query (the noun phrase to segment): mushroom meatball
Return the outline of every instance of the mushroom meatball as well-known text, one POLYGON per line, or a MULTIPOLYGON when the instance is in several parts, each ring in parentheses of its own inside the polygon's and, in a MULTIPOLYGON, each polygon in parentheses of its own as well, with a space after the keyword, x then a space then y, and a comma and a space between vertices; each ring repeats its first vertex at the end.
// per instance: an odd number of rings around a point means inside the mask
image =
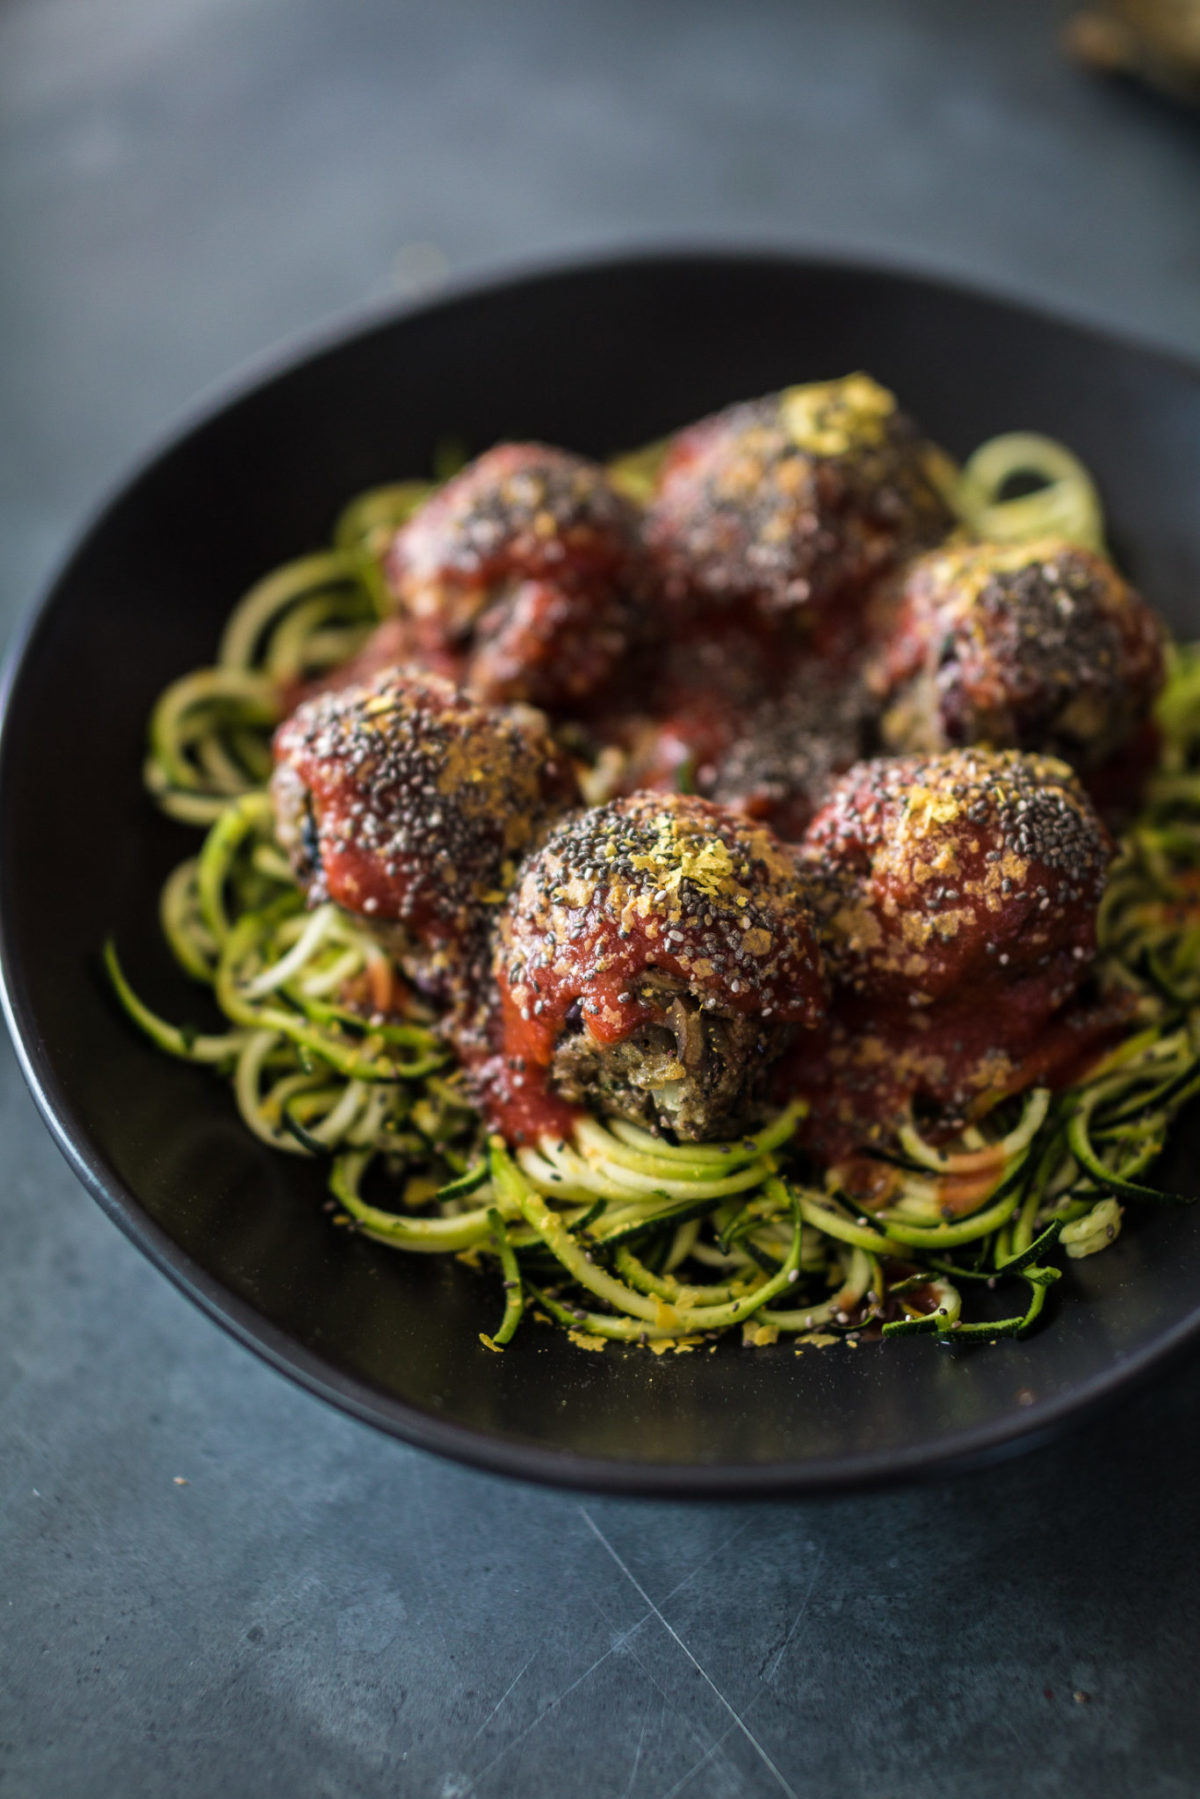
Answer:
POLYGON ((571 767, 534 712, 483 707, 440 678, 392 669, 369 683, 323 694, 301 706, 277 731, 272 789, 277 835, 313 905, 329 900, 367 919, 396 952, 411 979, 444 996, 460 992, 478 958, 490 917, 513 881, 520 858, 533 848, 554 817, 578 799, 571 767))
POLYGON ((750 622, 726 613, 705 618, 655 644, 648 659, 651 665, 642 683, 628 683, 628 702, 634 709, 595 721, 628 755, 622 791, 629 793, 648 790, 693 791, 708 798, 720 763, 743 730, 747 718, 778 681, 782 662, 770 638, 750 622))
POLYGON ((629 642, 645 578, 638 509, 615 489, 600 468, 563 450, 516 443, 501 445, 477 459, 436 493, 396 535, 387 557, 386 577, 402 611, 412 620, 418 649, 425 654, 460 655, 466 687, 489 702, 521 700, 553 707, 580 700, 606 681, 629 642))
POLYGON ((943 1128, 976 1116, 1005 1095, 1045 1080, 1069 1078, 1097 1055, 1128 1016, 1122 996, 1081 990, 1095 959, 1097 912, 1112 851, 1111 840, 1072 772, 1060 761, 1027 754, 965 750, 932 757, 868 761, 846 773, 810 827, 801 852, 834 990, 830 1028, 816 1051, 792 1059, 793 1088, 810 1099, 806 1141, 826 1159, 839 1161, 871 1143, 886 1140, 915 1103, 932 1104, 943 1128))
POLYGON ((1108 562, 1084 549, 1056 540, 1016 546, 982 543, 934 552, 913 565, 903 586, 896 629, 874 665, 872 683, 890 705, 882 724, 884 740, 892 749, 935 751, 954 745, 976 744, 1042 750, 1061 756, 1082 772, 1095 769, 1134 736, 1147 718, 1164 679, 1161 626, 1149 608, 1108 562))
POLYGON ((693 792, 765 824, 786 841, 797 841, 823 799, 834 776, 857 762, 873 744, 872 726, 879 706, 854 663, 843 665, 812 655, 803 640, 730 611, 707 614, 656 649, 651 677, 642 698, 643 710, 600 722, 627 756, 622 791, 660 790, 693 792))
POLYGON ((785 841, 797 842, 828 794, 836 777, 857 762, 866 748, 873 707, 861 682, 851 677, 838 682, 798 673, 789 688, 777 698, 765 700, 742 717, 708 790, 715 801, 766 823, 785 841))
POLYGON ((1114 846, 1071 769, 1052 757, 973 749, 922 757, 862 762, 842 777, 807 831, 801 853, 821 922, 823 946, 835 981, 855 995, 913 1012, 950 1003, 977 1013, 984 1008, 996 1037, 1022 1035, 1077 990, 1096 953, 1096 916, 1114 846))
POLYGON ((768 1105, 771 1067, 799 1029, 814 1027, 824 1015, 823 978, 815 936, 792 857, 770 832, 691 796, 638 794, 592 809, 559 828, 527 864, 500 920, 494 967, 501 1000, 503 1049, 509 1066, 527 1081, 534 1071, 559 1098, 693 1141, 737 1134, 761 1117, 768 1105))
POLYGON ((664 575, 668 597, 691 593, 718 605, 750 601, 765 617, 795 617, 811 624, 862 601, 873 582, 906 555, 938 542, 954 523, 933 478, 938 455, 897 406, 892 395, 863 373, 839 380, 802 386, 729 408, 678 433, 669 449, 647 520, 648 540, 664 575))

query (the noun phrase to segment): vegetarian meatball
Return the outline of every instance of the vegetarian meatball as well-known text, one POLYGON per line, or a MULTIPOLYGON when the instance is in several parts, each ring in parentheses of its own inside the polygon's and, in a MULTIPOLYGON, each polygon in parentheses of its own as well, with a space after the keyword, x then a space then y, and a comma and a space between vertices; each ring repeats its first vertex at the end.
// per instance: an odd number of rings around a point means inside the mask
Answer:
POLYGON ((781 660, 771 634, 755 628, 755 623, 724 613, 695 620, 651 646, 642 682, 626 684, 627 710, 593 722, 629 756, 623 791, 694 791, 708 797, 720 763, 743 728, 746 717, 778 681, 781 660))
POLYGON ((801 852, 834 989, 830 1026, 816 1050, 792 1059, 792 1090, 808 1098, 807 1142, 823 1159, 839 1162, 870 1143, 886 1142, 914 1105, 931 1105, 939 1129, 952 1129, 1013 1092, 1075 1075, 1125 1026, 1126 999, 1092 988, 1097 913, 1113 843, 1074 775, 1061 761, 1034 755, 976 750, 862 763, 844 775, 810 827, 801 852))
POLYGON ((664 576, 668 597, 691 593, 714 604, 752 603, 763 615, 819 623, 837 610, 859 605, 873 582, 909 553, 940 541, 954 522, 933 478, 937 454, 898 407, 892 395, 863 373, 839 380, 802 386, 733 406, 678 433, 668 453, 647 519, 647 537, 664 576))
POLYGON ((395 536, 386 561, 386 577, 402 611, 411 618, 421 651, 462 656, 464 684, 490 702, 520 700, 553 707, 580 700, 607 679, 629 642, 646 576, 638 508, 614 489, 601 468, 564 451, 533 444, 503 444, 477 459, 433 496, 395 536))
POLYGON ((1094 770, 1134 736, 1147 717, 1164 680, 1161 625, 1135 590, 1102 557, 1059 540, 1016 546, 982 543, 938 551, 914 563, 902 590, 897 628, 872 669, 873 685, 891 703, 883 721, 883 738, 890 748, 928 751, 975 743, 1044 751, 1061 756, 1079 770, 1094 770))
POLYGON ((743 715, 706 791, 720 804, 768 824, 784 841, 797 842, 826 798, 837 776, 855 764, 864 753, 874 708, 861 681, 853 676, 839 681, 821 678, 820 672, 797 673, 788 689, 777 698, 766 699, 743 715))
POLYGON ((535 712, 484 707, 439 678, 392 669, 368 683, 323 694, 301 706, 277 731, 272 789, 277 835, 313 905, 329 900, 367 919, 396 951, 410 976, 432 991, 451 993, 465 980, 485 938, 490 916, 515 878, 517 865, 557 816, 578 798, 571 768, 535 712))
POLYGON ((844 774, 807 831, 801 853, 821 923, 823 944, 835 981, 851 992, 913 1012, 949 1001, 974 1011, 987 1007, 991 1027, 1002 1036, 1008 1020, 1020 1030, 1055 1011, 1079 986, 1096 953, 1096 916, 1114 846, 1073 772, 1061 761, 1038 755, 970 749, 933 756, 867 760, 844 774))
POLYGON ((824 1014, 824 992, 819 950, 792 857, 770 832, 692 796, 637 794, 587 811, 556 830, 527 866, 500 919, 494 969, 501 1002, 504 1055, 526 1080, 535 1069, 560 1098, 693 1141, 737 1134, 761 1117, 768 1104, 771 1066, 798 1030, 815 1026, 824 1014))
POLYGON ((787 842, 799 839, 835 777, 868 752, 877 703, 854 666, 835 666, 811 653, 803 640, 724 611, 696 618, 685 632, 655 648, 653 672, 638 711, 599 722, 627 757, 622 791, 659 790, 693 792, 767 825, 787 842))

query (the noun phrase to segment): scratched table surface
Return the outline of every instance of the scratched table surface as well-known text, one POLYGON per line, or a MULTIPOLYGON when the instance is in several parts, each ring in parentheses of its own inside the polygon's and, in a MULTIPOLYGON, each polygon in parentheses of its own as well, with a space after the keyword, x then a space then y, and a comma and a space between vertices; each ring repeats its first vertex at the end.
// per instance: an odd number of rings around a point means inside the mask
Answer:
MULTIPOLYGON (((1074 1794, 1191 1795, 1200 1785, 1195 1623, 1200 1610, 1200 1360, 1179 1366, 1111 1418, 1000 1467, 926 1487, 794 1504, 685 1506, 583 1499, 499 1482, 403 1449, 296 1391, 191 1308, 110 1226, 59 1161, 6 1051, 0 1069, 0 1794, 5 1799, 427 1795, 429 1799, 657 1799, 768 1795, 1074 1794)), ((1200 122, 1130 89, 1095 84, 1059 59, 1054 9, 1036 4, 637 0, 568 8, 547 0, 441 0, 0 0, 0 607, 7 632, 105 489, 195 396, 253 355, 368 302, 525 257, 668 240, 766 241, 880 254, 994 284, 1200 355, 1200 122)))

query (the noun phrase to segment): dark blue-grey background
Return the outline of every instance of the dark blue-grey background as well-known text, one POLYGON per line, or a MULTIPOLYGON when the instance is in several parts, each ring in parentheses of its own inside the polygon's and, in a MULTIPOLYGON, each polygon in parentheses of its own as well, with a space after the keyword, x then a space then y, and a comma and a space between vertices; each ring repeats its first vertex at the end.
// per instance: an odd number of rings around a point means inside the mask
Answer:
MULTIPOLYGON (((784 1794, 904 1799, 950 1788, 967 1793, 1189 1795, 1200 1789, 1197 1668, 1200 1364, 1193 1359, 1107 1421, 1015 1463, 926 1489, 789 1505, 679 1507, 561 1497, 461 1472, 376 1437, 289 1387, 189 1307, 103 1219, 60 1163, 5 1050, 0 1080, 0 1796, 46 1799, 421 1795, 433 1799, 662 1799, 784 1794)), ((0 0, 0 626, 7 633, 102 493, 196 395, 279 340, 453 274, 583 249, 702 239, 841 248, 967 276, 1200 355, 1200 121, 1129 90, 1093 84, 1060 60, 1052 4, 950 0, 729 0, 439 0, 0 0)))

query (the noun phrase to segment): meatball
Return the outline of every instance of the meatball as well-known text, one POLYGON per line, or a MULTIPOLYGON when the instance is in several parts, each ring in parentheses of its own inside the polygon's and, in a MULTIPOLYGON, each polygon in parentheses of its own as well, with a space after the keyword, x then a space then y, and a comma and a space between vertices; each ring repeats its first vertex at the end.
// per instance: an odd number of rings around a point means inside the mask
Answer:
POLYGON ((746 716, 776 684, 780 662, 768 635, 732 615, 722 614, 697 620, 652 646, 644 681, 627 685, 628 699, 635 709, 595 723, 628 754, 624 792, 649 790, 694 791, 708 798, 718 766, 743 728, 746 716))
POLYGON ((698 617, 686 631, 657 648, 641 711, 600 722, 627 756, 622 791, 663 790, 693 792, 767 825, 786 841, 797 841, 835 778, 869 751, 877 703, 855 667, 836 667, 811 653, 804 641, 725 612, 698 617))
POLYGON ((903 557, 943 539, 954 522, 933 478, 937 455, 887 391, 862 373, 841 380, 801 386, 729 408, 680 432, 668 453, 647 519, 647 538, 662 572, 668 597, 689 593, 714 604, 750 602, 767 618, 796 618, 811 626, 862 602, 872 583, 903 557))
POLYGON ((747 711, 738 725, 706 791, 721 804, 767 823, 786 842, 798 841, 829 793, 835 778, 855 764, 865 751, 873 707, 860 679, 829 681, 810 674, 796 676, 786 692, 747 711))
POLYGON ((277 731, 272 789, 278 839, 313 905, 329 900, 367 919, 394 948, 409 975, 430 991, 451 994, 460 988, 485 941, 489 919, 515 877, 518 864, 555 817, 578 799, 573 772, 536 713, 483 707, 440 678, 392 669, 366 684, 325 693, 301 706, 277 731))
POLYGON ((742 1131, 768 1109, 771 1067, 798 1029, 816 1026, 825 1011, 820 953, 792 857, 770 832, 690 796, 638 794, 590 810, 557 829, 528 864, 500 919, 494 968, 502 1008, 503 1053, 526 1080, 535 1069, 559 1098, 690 1140, 719 1139, 742 1131))
POLYGON ((1038 755, 970 749, 923 757, 862 762, 843 776, 807 831, 801 853, 820 920, 823 945, 835 982, 852 994, 914 1014, 928 1008, 954 1006, 984 1017, 997 1040, 1024 1036, 1076 991, 1096 955, 1096 916, 1114 846, 1073 773, 1063 762, 1038 755))
POLYGON ((607 680, 630 640, 646 578, 638 508, 615 490, 601 468, 564 451, 533 444, 503 444, 478 458, 429 500, 396 534, 386 560, 386 577, 402 611, 412 619, 419 650, 462 657, 464 684, 488 701, 523 701, 554 707, 577 702, 607 680))
POLYGON ((1139 732, 1163 683, 1162 630, 1152 611, 1106 560, 1084 549, 1051 540, 1014 547, 983 543, 938 551, 915 562, 904 583, 895 631, 872 668, 872 685, 890 704, 881 731, 889 748, 928 751, 977 743, 1050 752, 1084 772, 1096 769, 1139 732))
POLYGON ((821 1159, 841 1164, 868 1145, 886 1142, 913 1108, 931 1107, 934 1132, 951 1132, 1007 1095, 1040 1083, 1074 1079, 1127 1026, 1128 1001, 1091 978, 1096 946, 1096 917, 1113 845, 1077 780, 1060 761, 1013 752, 966 751, 863 763, 843 776, 807 833, 799 859, 806 870, 834 992, 828 1029, 814 1050, 801 1045, 789 1067, 793 1090, 809 1101, 805 1140, 821 1159))

